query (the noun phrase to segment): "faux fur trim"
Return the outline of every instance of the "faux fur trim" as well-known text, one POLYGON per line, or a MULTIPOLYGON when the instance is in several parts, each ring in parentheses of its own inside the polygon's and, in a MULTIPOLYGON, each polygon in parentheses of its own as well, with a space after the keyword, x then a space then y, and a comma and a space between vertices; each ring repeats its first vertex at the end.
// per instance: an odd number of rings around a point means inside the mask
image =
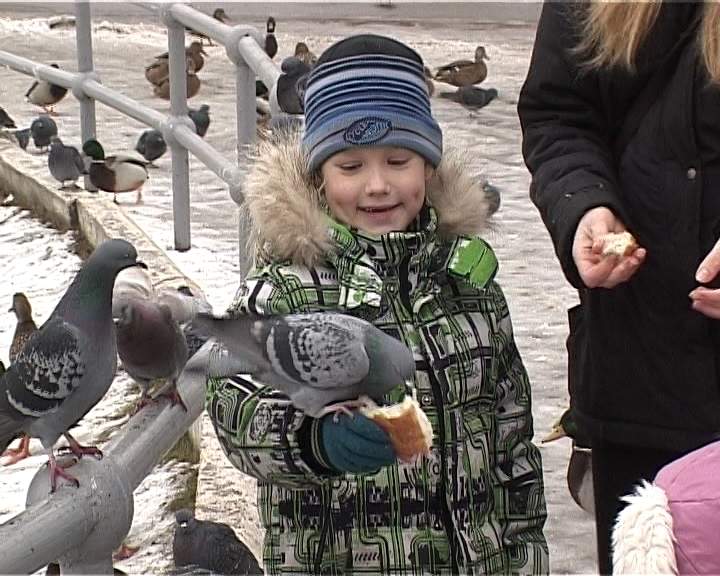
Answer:
MULTIPOLYGON (((249 218, 251 227, 248 249, 252 254, 258 249, 275 258, 283 260, 288 259, 296 264, 313 265, 330 249, 331 244, 327 234, 326 214, 322 205, 322 194, 317 183, 307 174, 305 157, 300 147, 300 132, 295 131, 279 133, 259 144, 252 160, 245 186, 244 218, 249 218)), ((441 163, 426 188, 428 201, 435 209, 438 216, 438 232, 441 238, 451 238, 462 235, 478 235, 488 228, 488 201, 483 186, 483 179, 468 174, 469 160, 467 154, 460 150, 446 146, 441 163)))
POLYGON ((678 574, 674 548, 673 521, 664 489, 644 481, 637 487, 635 493, 622 498, 628 505, 619 514, 613 533, 613 574, 655 574, 674 575, 678 574))

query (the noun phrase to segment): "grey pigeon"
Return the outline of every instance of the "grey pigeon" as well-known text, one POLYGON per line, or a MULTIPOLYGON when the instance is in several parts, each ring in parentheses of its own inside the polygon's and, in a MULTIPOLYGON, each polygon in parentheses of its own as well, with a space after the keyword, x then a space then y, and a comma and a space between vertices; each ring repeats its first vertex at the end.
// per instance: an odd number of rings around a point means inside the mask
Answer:
POLYGON ((494 88, 485 89, 474 86, 463 86, 454 92, 445 92, 440 94, 441 97, 455 101, 468 108, 477 109, 481 108, 485 106, 498 96, 498 91, 494 88))
POLYGON ((81 446, 68 432, 105 395, 113 380, 117 365, 117 349, 111 312, 113 284, 119 271, 127 267, 139 265, 135 248, 125 240, 113 239, 99 245, 84 264, 47 320, 30 339, 14 362, 0 379, 0 453, 4 450, 12 439, 23 432, 39 439, 49 454, 49 468, 51 491, 55 491, 58 475, 78 485, 77 480, 55 461, 53 446, 63 434, 68 441, 70 450, 78 457, 89 454, 100 455, 98 448, 81 446))
POLYGON ((150 163, 164 155, 167 150, 167 145, 161 132, 154 129, 150 129, 143 132, 138 139, 135 150, 143 156, 150 163))
POLYGON ((6 128, 15 129, 16 127, 15 123, 13 120, 1 106, 0 108, 0 128, 6 128))
POLYGON ((138 409, 150 402, 149 390, 153 382, 160 379, 166 380, 167 384, 161 394, 169 397, 173 404, 179 404, 187 409, 176 389, 176 382, 188 358, 188 350, 185 337, 174 318, 169 307, 146 299, 134 299, 127 302, 121 306, 116 323, 118 352, 124 369, 141 387, 142 395, 138 405, 138 409))
POLYGON ((185 337, 188 351, 188 360, 204 345, 208 338, 197 333, 192 326, 192 320, 201 312, 208 313, 212 313, 212 309, 210 305, 204 298, 197 296, 186 286, 180 286, 174 291, 163 291, 158 294, 158 301, 166 305, 171 309, 173 316, 180 325, 182 331, 185 337))
POLYGON ((15 135, 21 148, 26 149, 31 136, 36 148, 41 149, 50 146, 52 137, 57 135, 58 132, 56 123, 48 115, 41 115, 31 122, 29 129, 16 131, 15 135))
POLYGON ((77 188, 76 181, 81 175, 87 173, 83 157, 75 147, 64 145, 59 137, 53 136, 51 139, 50 152, 48 158, 48 165, 51 175, 61 183, 60 189, 66 189, 66 182, 71 182, 71 188, 77 188))
POLYGON ((18 145, 21 149, 26 150, 30 140, 31 135, 30 132, 30 128, 26 128, 24 129, 20 129, 14 132, 13 136, 18 145))
POLYGON ((210 108, 208 104, 202 104, 199 109, 189 109, 188 114, 195 126, 197 135, 201 137, 204 137, 210 125, 209 108, 210 108))
MULTIPOLYGON (((64 87, 42 80, 38 80, 33 83, 25 95, 27 101, 43 108, 48 113, 52 113, 52 107, 66 96, 68 89, 64 87)), ((54 63, 50 65, 54 68, 60 68, 54 63)))
POLYGON ((192 324, 199 333, 216 338, 226 350, 211 356, 208 375, 214 377, 224 377, 239 373, 249 373, 258 381, 283 391, 296 407, 312 417, 319 417, 330 412, 348 411, 348 407, 365 404, 360 398, 367 395, 378 402, 389 390, 413 381, 415 370, 413 355, 403 343, 364 320, 339 313, 326 312, 322 313, 267 316, 241 316, 237 318, 218 318, 200 313, 192 324))
POLYGON ((243 542, 239 540, 231 527, 224 523, 196 519, 190 510, 184 509, 176 512, 176 524, 173 542, 173 554, 175 567, 191 566, 211 571, 216 574, 237 575, 253 575, 264 574, 252 552, 243 542))
POLYGON ((311 67, 294 56, 283 59, 281 66, 282 73, 277 80, 277 98, 278 104, 283 111, 288 114, 303 114, 304 108, 304 89, 311 67))

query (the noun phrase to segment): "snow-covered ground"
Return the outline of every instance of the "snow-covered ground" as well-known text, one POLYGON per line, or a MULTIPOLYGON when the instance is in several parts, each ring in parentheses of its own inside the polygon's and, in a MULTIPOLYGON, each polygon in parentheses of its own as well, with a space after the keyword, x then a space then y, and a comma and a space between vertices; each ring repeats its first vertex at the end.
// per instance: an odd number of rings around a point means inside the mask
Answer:
MULTIPOLYGON (((438 84, 432 103, 448 144, 467 148, 474 169, 485 174, 501 191, 503 204, 496 218, 496 231, 488 236, 500 259, 499 279, 508 296, 518 343, 533 383, 535 427, 541 437, 566 405, 565 349, 566 309, 575 302, 575 293, 565 284, 546 231, 528 197, 529 178, 520 153, 521 136, 516 111, 518 93, 526 73, 534 37, 534 26, 526 23, 484 23, 482 3, 464 6, 465 13, 423 18, 423 7, 400 6, 395 10, 367 9, 365 18, 359 8, 355 18, 330 20, 338 5, 330 8, 324 18, 306 19, 296 13, 288 21, 268 3, 266 11, 278 20, 277 36, 280 47, 276 62, 291 54, 296 41, 305 41, 317 54, 338 39, 354 33, 373 32, 396 37, 414 47, 432 68, 459 58, 472 58, 476 46, 483 43, 490 57, 488 78, 482 86, 498 88, 499 98, 481 111, 469 111, 437 95, 453 88, 438 84)), ((173 250, 172 209, 169 157, 162 157, 144 189, 144 204, 134 205, 134 195, 121 197, 122 209, 163 248, 183 272, 201 285, 216 311, 224 309, 238 285, 237 209, 222 182, 191 158, 192 250, 182 253, 173 250)), ((116 23, 98 23, 94 34, 95 64, 103 83, 167 114, 169 103, 154 98, 142 68, 166 48, 165 31, 135 8, 116 23)), ((565 477, 569 445, 564 441, 542 447, 549 514, 547 529, 553 573, 594 573, 595 544, 591 518, 576 507, 567 492, 565 477)), ((18 16, 4 9, 0 18, 0 49, 75 70, 74 30, 48 30, 46 18, 59 10, 35 11, 26 5, 18 16)), ((205 68, 198 73, 204 85, 189 105, 211 104, 212 123, 205 139, 227 158, 235 157, 234 81, 231 66, 222 48, 211 46, 205 68)), ((46 262, 28 256, 17 263, 17 284, 1 283, 0 306, 16 290, 26 290, 35 304, 37 320, 49 312, 72 272, 69 258, 50 261, 44 283, 34 270, 46 262)), ((109 153, 132 150, 143 126, 102 105, 97 106, 98 135, 109 153)), ((0 70, 0 103, 21 126, 27 126, 39 112, 22 99, 31 79, 7 70, 0 70)), ((13 496, 0 503, 1 514, 15 514, 24 507, 24 489, 40 457, 24 472, 0 469, 0 494, 13 487, 13 496)), ((153 529, 132 527, 136 534, 168 543, 171 531, 162 523, 172 519, 161 512, 159 485, 152 479, 154 503, 143 507, 138 493, 135 514, 146 511, 160 523, 153 529)), ((52 186, 57 186, 47 173, 46 157, 25 153, 0 141, 0 155, 52 186)), ((79 145, 78 104, 71 96, 59 103, 57 123, 64 142, 79 145)), ((167 547, 142 547, 135 564, 120 564, 135 572, 158 572, 168 562, 167 547)), ((96 408, 98 423, 119 410, 112 402, 123 402, 127 384, 120 375, 109 397, 96 408)), ((56 238, 44 227, 38 250, 66 251, 72 240, 65 235, 56 238)), ((0 357, 6 358, 14 320, 0 313, 0 357)), ((17 215, 0 226, 20 235, 32 227, 17 215)), ((182 482, 182 472, 168 469, 166 495, 172 493, 172 482, 182 482)), ((263 30, 266 15, 255 5, 256 16, 246 22, 263 30)), ((0 262, 6 263, 6 246, 16 246, 0 235, 0 262)), ((226 12, 232 17, 241 9, 225 3, 226 12)))

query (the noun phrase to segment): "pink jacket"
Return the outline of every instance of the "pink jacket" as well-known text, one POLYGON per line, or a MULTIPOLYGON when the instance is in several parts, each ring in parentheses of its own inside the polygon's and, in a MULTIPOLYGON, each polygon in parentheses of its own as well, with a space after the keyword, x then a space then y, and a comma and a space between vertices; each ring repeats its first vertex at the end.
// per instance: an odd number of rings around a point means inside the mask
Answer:
POLYGON ((623 498, 629 504, 620 514, 613 533, 614 574, 720 574, 720 441, 716 441, 665 466, 657 475, 653 484, 643 483, 634 494, 623 498))

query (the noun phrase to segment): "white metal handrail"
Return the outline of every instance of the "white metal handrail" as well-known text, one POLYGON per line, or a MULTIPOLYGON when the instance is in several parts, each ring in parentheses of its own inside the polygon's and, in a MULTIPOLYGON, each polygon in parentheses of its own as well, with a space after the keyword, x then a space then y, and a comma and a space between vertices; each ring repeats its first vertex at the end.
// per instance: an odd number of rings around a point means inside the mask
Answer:
MULTIPOLYGON (((241 174, 237 164, 244 161, 246 147, 254 141, 256 129, 255 80, 256 74, 270 90, 272 114, 280 113, 274 91, 280 71, 260 47, 262 40, 258 30, 247 26, 228 26, 183 4, 156 5, 144 2, 138 4, 158 14, 168 29, 171 114, 167 116, 101 84, 93 66, 90 5, 85 0, 76 0, 76 36, 78 59, 78 73, 58 69, 0 50, 0 64, 27 75, 69 88, 80 103, 81 137, 83 141, 95 136, 95 100, 162 132, 171 149, 175 248, 183 251, 190 248, 188 150, 227 184, 232 197, 239 205, 243 201, 241 174), (237 163, 229 161, 196 134, 187 113, 184 27, 199 31, 225 47, 228 56, 236 68, 237 134, 238 138, 237 163)), ((189 411, 164 405, 163 409, 146 408, 133 417, 109 444, 101 461, 85 458, 71 469, 80 482, 80 488, 62 488, 48 495, 47 471, 44 466, 36 475, 29 489, 26 510, 0 526, 0 574, 31 573, 58 559, 64 573, 112 574, 112 551, 121 543, 131 526, 133 514, 133 491, 202 412, 205 392, 204 363, 206 348, 202 348, 191 360, 178 381, 178 389, 189 411)), ((241 274, 248 268, 245 250, 240 249, 241 274)), ((244 242, 245 232, 241 218, 239 242, 244 242)))

